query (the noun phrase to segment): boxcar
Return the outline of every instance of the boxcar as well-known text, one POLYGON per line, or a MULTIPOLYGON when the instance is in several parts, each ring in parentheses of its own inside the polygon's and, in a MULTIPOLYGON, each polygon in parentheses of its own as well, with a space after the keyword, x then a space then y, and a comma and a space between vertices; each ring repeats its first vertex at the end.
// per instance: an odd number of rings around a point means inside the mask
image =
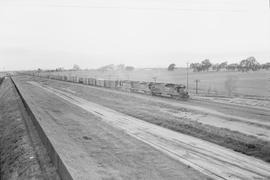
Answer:
POLYGON ((132 86, 131 85, 131 81, 125 80, 123 81, 119 81, 118 84, 117 88, 120 90, 128 92, 131 92, 132 86))
POLYGON ((105 80, 104 83, 105 87, 110 88, 116 88, 116 81, 110 80, 105 80))
POLYGON ((96 86, 103 87, 104 87, 104 80, 102 80, 98 79, 97 81, 96 79, 96 86))
POLYGON ((132 87, 131 90, 133 92, 147 94, 151 94, 151 91, 149 87, 149 82, 142 82, 136 81, 132 81, 131 86, 132 87))

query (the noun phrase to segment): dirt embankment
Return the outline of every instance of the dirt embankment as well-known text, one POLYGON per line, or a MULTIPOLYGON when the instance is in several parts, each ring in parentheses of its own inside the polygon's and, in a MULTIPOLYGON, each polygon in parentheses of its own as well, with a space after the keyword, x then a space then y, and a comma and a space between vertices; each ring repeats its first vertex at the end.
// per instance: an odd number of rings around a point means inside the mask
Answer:
POLYGON ((0 86, 0 171, 0 180, 11 179, 59 179, 55 169, 50 162, 45 149, 41 143, 36 132, 29 132, 29 128, 25 124, 25 118, 27 118, 27 114, 22 104, 21 100, 15 90, 14 86, 9 78, 5 78, 0 86))

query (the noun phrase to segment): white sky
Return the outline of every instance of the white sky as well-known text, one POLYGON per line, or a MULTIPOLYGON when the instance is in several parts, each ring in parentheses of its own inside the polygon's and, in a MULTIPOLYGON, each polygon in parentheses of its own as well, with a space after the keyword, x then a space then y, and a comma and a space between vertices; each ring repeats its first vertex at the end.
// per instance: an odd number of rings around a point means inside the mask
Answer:
POLYGON ((12 70, 61 67, 70 68, 76 63, 83 68, 95 68, 108 64, 124 64, 139 67, 167 67, 169 63, 174 63, 178 66, 185 66, 186 62, 196 62, 208 57, 213 63, 222 61, 237 62, 249 56, 255 56, 259 62, 270 62, 270 15, 269 0, 121 0, 10 0, 0 0, 0 70, 12 70))

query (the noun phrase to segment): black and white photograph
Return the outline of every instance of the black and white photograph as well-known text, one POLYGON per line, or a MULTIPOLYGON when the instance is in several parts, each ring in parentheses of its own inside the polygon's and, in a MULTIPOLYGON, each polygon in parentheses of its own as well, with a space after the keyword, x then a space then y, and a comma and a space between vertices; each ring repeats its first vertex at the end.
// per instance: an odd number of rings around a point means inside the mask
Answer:
POLYGON ((270 180, 270 0, 0 0, 0 180, 270 180))

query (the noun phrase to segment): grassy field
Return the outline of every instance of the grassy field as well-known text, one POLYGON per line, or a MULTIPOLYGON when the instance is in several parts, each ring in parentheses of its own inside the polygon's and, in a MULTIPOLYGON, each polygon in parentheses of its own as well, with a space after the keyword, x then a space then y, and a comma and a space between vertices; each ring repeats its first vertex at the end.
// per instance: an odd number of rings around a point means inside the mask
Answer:
MULTIPOLYGON (((196 85, 195 80, 199 80, 198 87, 198 93, 204 95, 235 96, 241 96, 259 98, 265 98, 270 99, 270 71, 246 72, 245 73, 241 72, 193 72, 190 68, 189 73, 189 93, 195 93, 195 89, 196 85)), ((167 71, 167 69, 137 69, 131 72, 127 71, 109 71, 103 72, 95 70, 71 71, 49 73, 52 74, 85 77, 90 77, 99 79, 122 80, 147 81, 151 81, 171 83, 176 83, 187 84, 187 73, 186 69, 180 68, 173 71, 167 71)))

